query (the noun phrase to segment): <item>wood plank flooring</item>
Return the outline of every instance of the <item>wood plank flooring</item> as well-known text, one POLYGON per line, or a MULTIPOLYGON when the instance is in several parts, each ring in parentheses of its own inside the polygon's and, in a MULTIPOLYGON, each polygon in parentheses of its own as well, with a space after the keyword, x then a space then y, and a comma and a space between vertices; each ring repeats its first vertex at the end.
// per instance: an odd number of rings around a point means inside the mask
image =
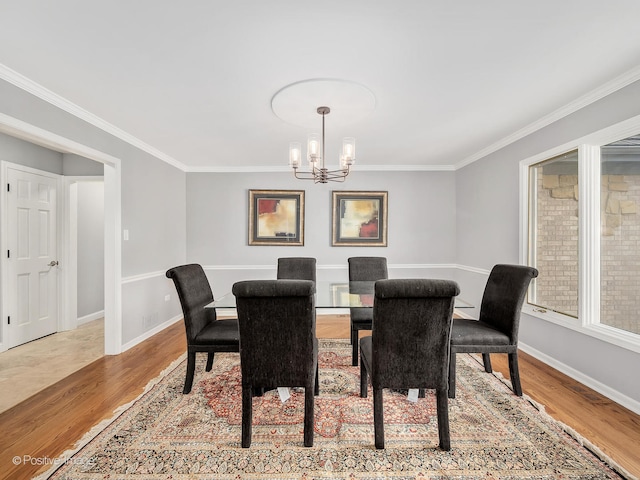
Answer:
MULTIPOLYGON (((183 324, 179 322, 119 356, 105 356, 0 415, 0 479, 28 479, 49 467, 24 462, 26 456, 36 459, 33 463, 51 461, 73 446, 93 425, 111 417, 116 408, 136 398, 148 383, 186 350, 183 324), (17 456, 21 464, 15 465, 12 459, 17 456)), ((640 417, 525 354, 521 354, 520 369, 524 392, 535 400, 545 405, 548 413, 570 426, 601 449, 630 473, 640 477, 640 417)), ((318 316, 317 333, 320 338, 349 338, 349 315, 318 316)), ((506 356, 492 355, 494 370, 508 377, 506 356)))

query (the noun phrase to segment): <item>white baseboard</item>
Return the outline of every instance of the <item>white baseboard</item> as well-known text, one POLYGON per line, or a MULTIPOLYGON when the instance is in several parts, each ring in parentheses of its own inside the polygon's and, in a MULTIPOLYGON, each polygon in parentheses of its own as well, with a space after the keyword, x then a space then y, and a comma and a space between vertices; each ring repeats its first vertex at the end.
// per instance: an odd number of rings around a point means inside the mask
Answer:
POLYGON ((141 335, 128 342, 122 346, 122 353, 142 342, 150 338, 161 331, 175 323, 183 319, 182 313, 157 326, 145 332, 141 335))
POLYGON ((615 390, 559 361, 528 345, 519 342, 518 346, 520 350, 530 355, 573 379, 594 390, 635 413, 640 415, 640 402, 637 401, 615 390))
POLYGON ((95 312, 91 314, 80 317, 77 320, 77 325, 79 326, 86 323, 99 319, 104 318, 104 310, 100 310, 102 311, 95 312))

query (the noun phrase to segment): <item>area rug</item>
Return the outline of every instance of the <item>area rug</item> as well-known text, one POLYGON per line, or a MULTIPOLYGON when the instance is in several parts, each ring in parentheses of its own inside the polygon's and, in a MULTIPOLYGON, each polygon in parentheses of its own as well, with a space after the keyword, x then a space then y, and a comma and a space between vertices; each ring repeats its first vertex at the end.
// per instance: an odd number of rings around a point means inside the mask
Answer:
POLYGON ((192 393, 182 395, 185 370, 184 360, 173 364, 143 395, 120 412, 114 419, 90 432, 73 453, 69 453, 41 478, 64 479, 339 479, 602 479, 621 478, 619 474, 524 397, 516 397, 503 380, 485 372, 478 358, 468 355, 458 355, 457 397, 449 402, 452 451, 439 450, 435 399, 432 391, 413 404, 403 392, 384 391, 385 450, 375 450, 371 391, 368 398, 359 398, 359 367, 351 367, 351 350, 347 340, 321 340, 319 352, 320 395, 316 397, 314 446, 309 448, 303 447, 304 392, 293 390, 290 399, 283 403, 275 390, 254 399, 252 446, 246 449, 241 448, 241 391, 239 357, 237 353, 217 354, 212 372, 204 372, 204 354, 199 361, 192 393))

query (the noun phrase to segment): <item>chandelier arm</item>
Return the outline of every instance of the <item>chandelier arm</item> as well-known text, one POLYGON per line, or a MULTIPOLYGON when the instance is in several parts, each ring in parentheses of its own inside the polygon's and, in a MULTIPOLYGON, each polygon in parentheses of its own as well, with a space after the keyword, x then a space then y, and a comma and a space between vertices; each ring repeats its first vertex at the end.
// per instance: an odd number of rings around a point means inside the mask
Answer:
POLYGON ((298 172, 297 169, 294 169, 294 174, 295 178, 305 180, 313 180, 315 179, 317 175, 316 175, 312 172, 306 171, 298 172))

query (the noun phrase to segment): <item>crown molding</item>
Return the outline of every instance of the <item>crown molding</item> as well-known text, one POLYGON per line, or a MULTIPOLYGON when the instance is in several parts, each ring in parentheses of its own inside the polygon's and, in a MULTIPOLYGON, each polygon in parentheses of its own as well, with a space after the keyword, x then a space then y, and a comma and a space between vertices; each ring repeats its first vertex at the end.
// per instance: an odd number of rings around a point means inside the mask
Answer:
POLYGON ((640 65, 621 75, 564 106, 491 145, 455 164, 454 169, 458 170, 531 134, 587 106, 627 86, 636 81, 640 80, 640 65))
POLYGON ((0 63, 0 78, 17 87, 49 103, 94 126, 167 163, 183 171, 186 171, 186 166, 168 155, 147 144, 135 137, 93 114, 17 72, 0 63))
MULTIPOLYGON (((248 166, 244 167, 189 167, 137 138, 93 114, 8 67, 0 63, 0 78, 21 89, 120 139, 184 172, 193 173, 262 173, 290 171, 287 167, 248 166)), ((456 171, 533 133, 603 98, 640 79, 640 66, 623 74, 523 128, 453 165, 358 165, 357 170, 362 171, 456 171)))
MULTIPOLYGON (((287 166, 220 166, 216 167, 186 167, 184 171, 188 173, 274 173, 291 172, 291 168, 287 166)), ((377 171, 391 172, 395 171, 400 172, 435 171, 455 171, 455 166, 451 165, 359 165, 351 170, 354 172, 377 171)))

